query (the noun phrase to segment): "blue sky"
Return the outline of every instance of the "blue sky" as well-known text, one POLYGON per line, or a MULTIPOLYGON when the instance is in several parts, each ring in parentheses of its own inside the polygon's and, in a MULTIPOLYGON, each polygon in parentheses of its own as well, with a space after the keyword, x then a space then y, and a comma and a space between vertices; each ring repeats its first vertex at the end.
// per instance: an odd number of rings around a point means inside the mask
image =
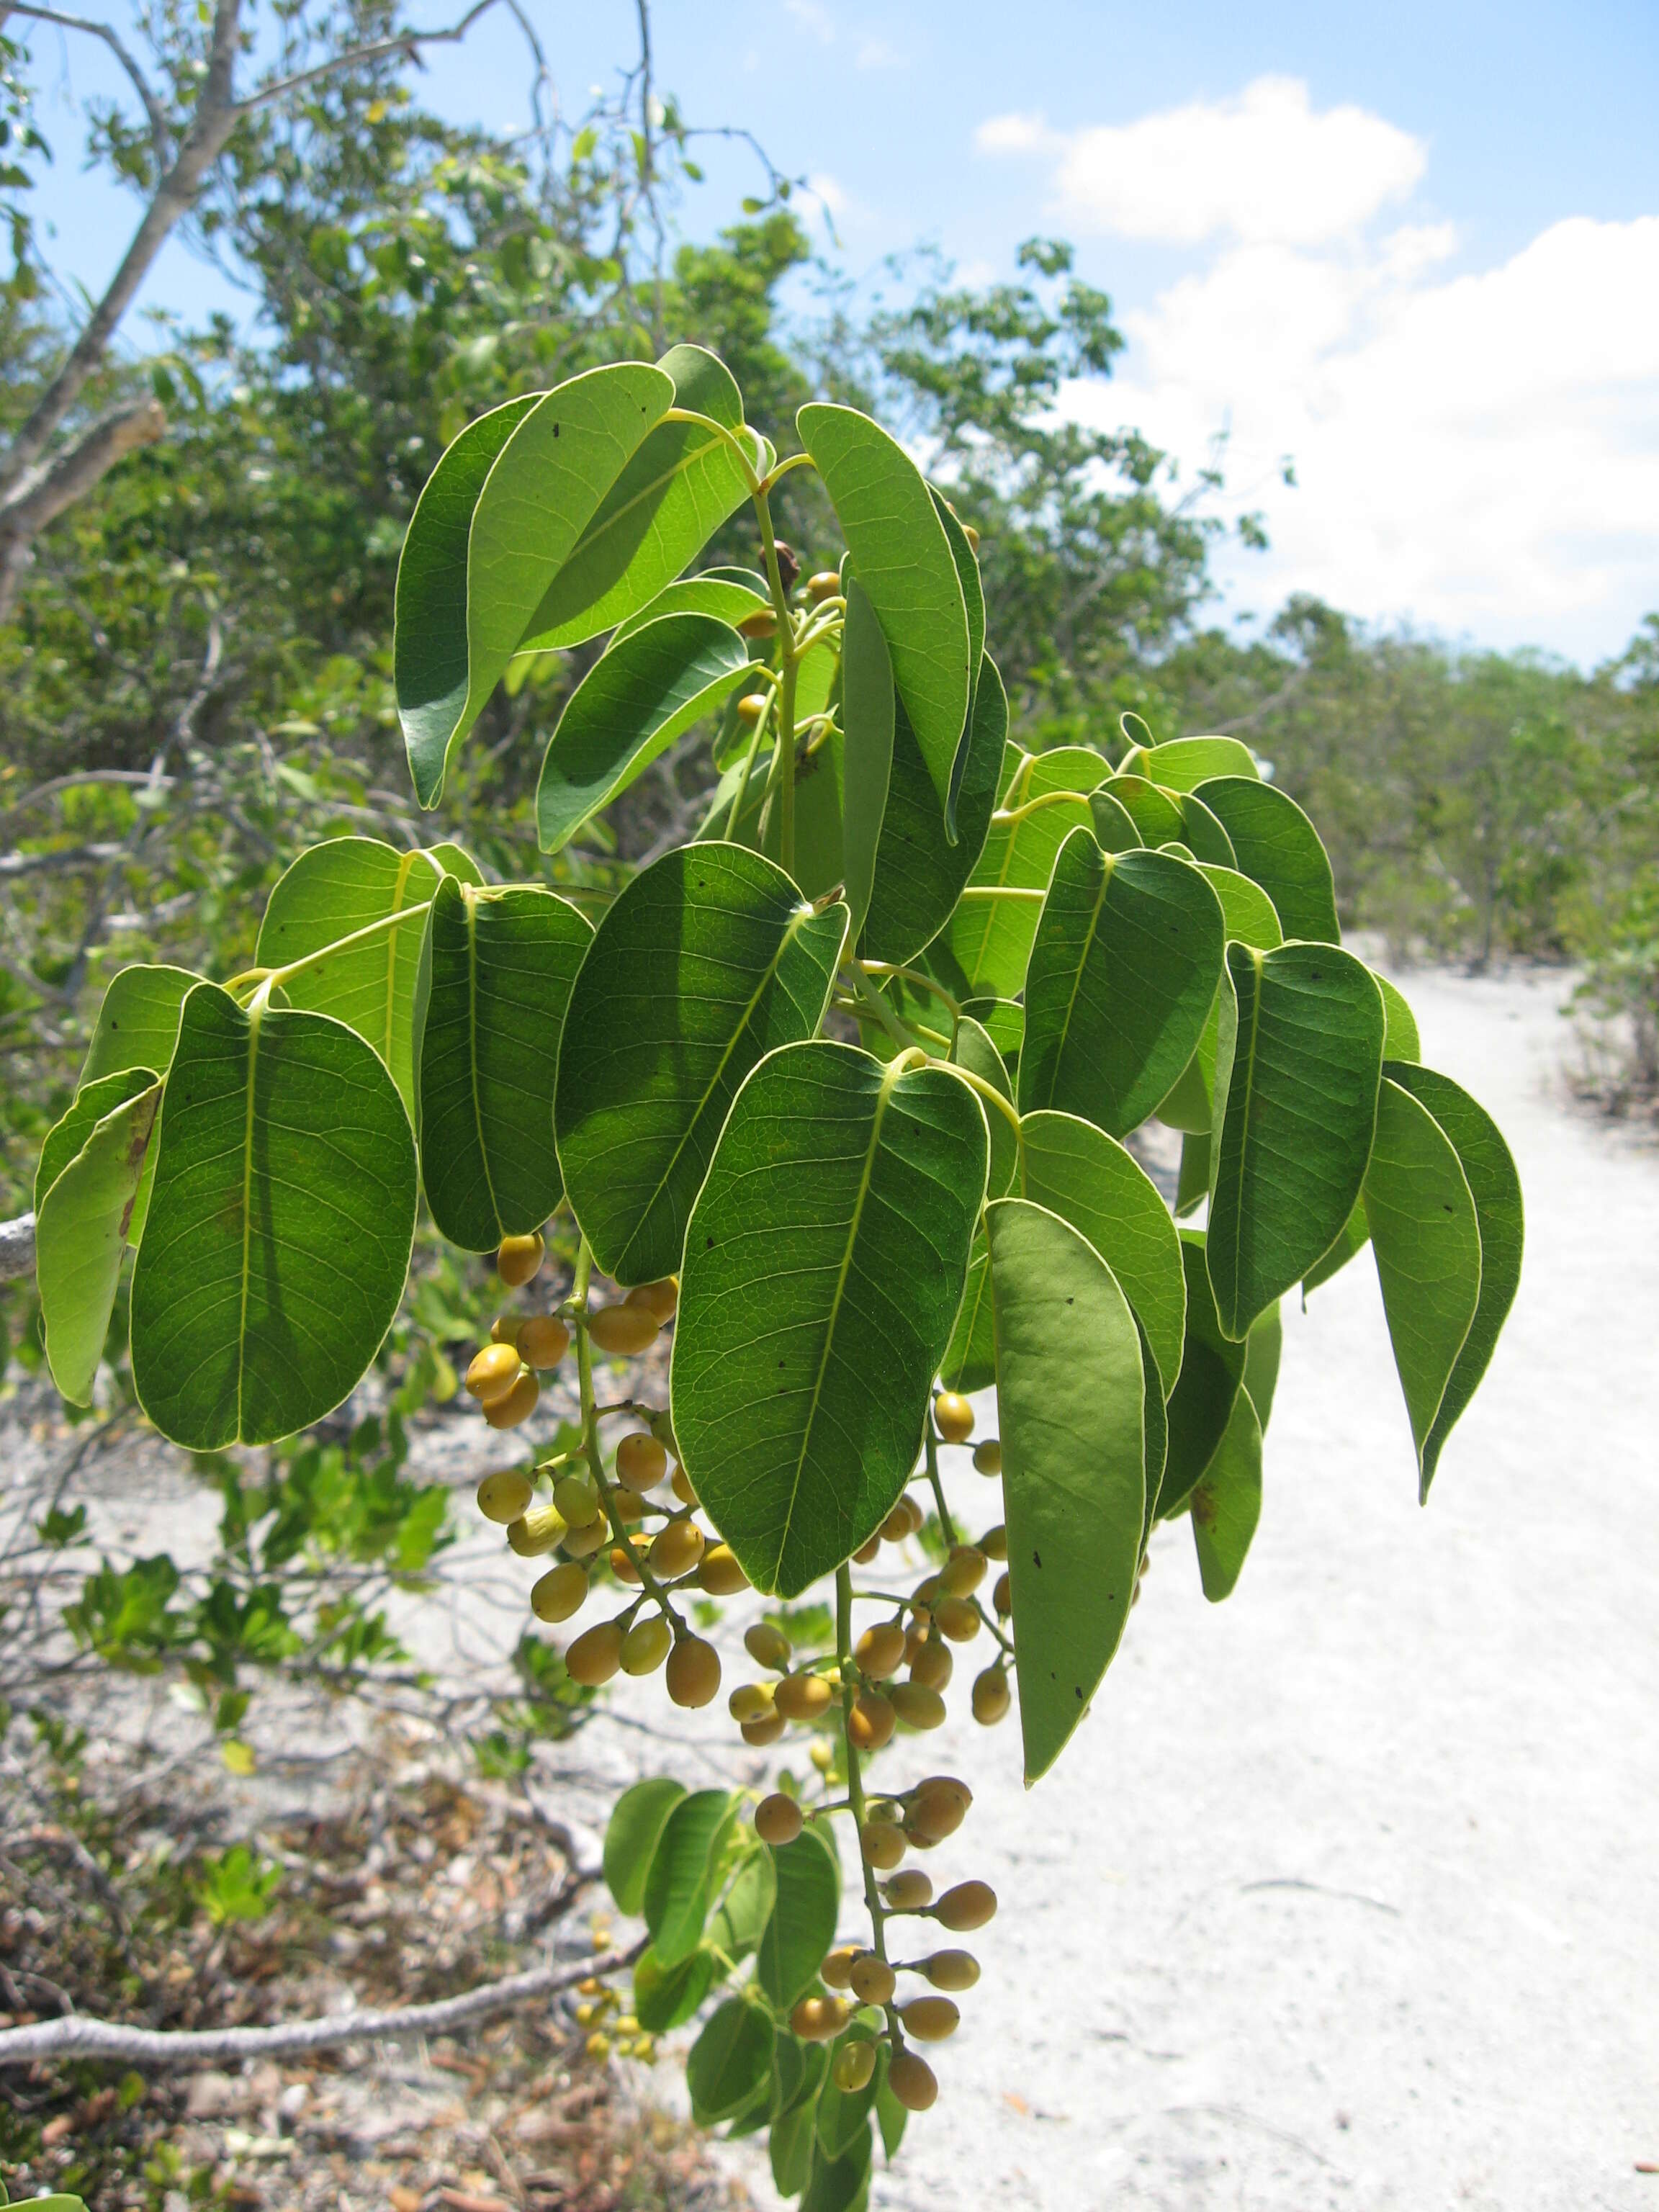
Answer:
MULTIPOLYGON (((1192 467, 1227 426, 1231 481, 1268 514, 1273 551, 1221 567, 1227 616, 1269 611, 1290 588, 1313 589, 1364 616, 1502 646, 1533 642, 1587 660, 1618 648, 1659 592, 1659 9, 1645 4, 1401 4, 1388 11, 1297 4, 1115 9, 1065 0, 827 5, 827 0, 658 0, 657 74, 694 120, 756 126, 781 167, 811 177, 835 210, 840 261, 854 274, 921 239, 934 241, 976 276, 1006 274, 1018 240, 1038 229, 1074 237, 1083 272, 1111 292, 1132 344, 1112 385, 1067 395, 1080 415, 1138 423, 1192 467), (1277 478, 1285 455, 1297 465, 1294 492, 1277 478)), ((523 112, 523 50, 505 19, 436 62, 425 94, 453 117, 508 125, 523 112)), ((570 110, 631 51, 632 6, 594 0, 577 10, 529 0, 570 110)), ((94 284, 112 258, 126 210, 81 174, 50 96, 45 118, 60 158, 43 198, 76 273, 94 284)), ((725 220, 750 179, 742 156, 716 153, 684 213, 696 229, 725 220)), ((100 58, 38 28, 33 38, 50 94, 104 82, 100 58)), ((195 309, 219 290, 174 248, 147 296, 195 309)), ((446 12, 416 0, 416 21, 444 21, 446 12)))

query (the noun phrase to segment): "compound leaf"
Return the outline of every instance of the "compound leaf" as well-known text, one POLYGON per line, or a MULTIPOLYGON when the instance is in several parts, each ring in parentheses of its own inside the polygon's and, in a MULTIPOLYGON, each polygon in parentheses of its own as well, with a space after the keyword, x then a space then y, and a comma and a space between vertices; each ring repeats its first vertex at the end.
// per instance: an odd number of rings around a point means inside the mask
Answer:
POLYGON ((791 1597, 841 1562, 880 1525, 915 1463, 931 1387, 960 1301, 972 1235, 983 1199, 988 1157, 984 1118, 969 1087, 942 1067, 884 1064, 855 1047, 817 1040, 781 1048, 752 1071, 733 1103, 689 1224, 671 1376, 673 1424, 687 1477, 754 1585, 791 1597))

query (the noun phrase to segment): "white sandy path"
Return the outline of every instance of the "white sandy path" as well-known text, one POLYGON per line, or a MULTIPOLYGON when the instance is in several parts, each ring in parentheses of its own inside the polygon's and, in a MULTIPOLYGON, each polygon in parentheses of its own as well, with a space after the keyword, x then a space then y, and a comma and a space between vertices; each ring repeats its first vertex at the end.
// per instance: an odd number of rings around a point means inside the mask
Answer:
MULTIPOLYGON (((1483 1392, 1448 1449, 1431 1507, 1418 1510, 1407 1431, 1368 1255, 1288 1321, 1260 1534, 1235 1598, 1205 1605, 1184 1524, 1162 1534, 1127 1644, 1058 1771, 1028 1796, 1012 1775, 1014 1732, 952 1726, 927 1744, 927 1763, 964 1772, 979 1795, 967 1828, 935 1856, 939 1877, 988 1876, 1004 1899, 958 2038, 938 2054, 942 2096, 872 2194, 881 2212, 929 2212, 944 2201, 1048 2212, 1565 2212, 1659 2207, 1659 2181, 1634 2171, 1659 2148, 1659 1158, 1567 1111, 1553 1094, 1565 1033, 1550 979, 1480 981, 1408 976, 1428 1059, 1474 1089, 1504 1125, 1525 1182, 1529 1236, 1522 1293, 1483 1392)), ((991 1488, 968 1474, 952 1490, 982 1520, 991 1488)))

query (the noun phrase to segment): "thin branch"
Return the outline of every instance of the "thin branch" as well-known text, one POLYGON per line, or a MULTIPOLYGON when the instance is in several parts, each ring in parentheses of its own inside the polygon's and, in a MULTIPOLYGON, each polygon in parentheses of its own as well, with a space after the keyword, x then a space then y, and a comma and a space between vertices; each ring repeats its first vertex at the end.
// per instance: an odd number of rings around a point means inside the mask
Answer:
POLYGON ((236 106, 239 118, 340 70, 395 56, 413 61, 422 46, 459 42, 475 22, 497 3, 497 0, 475 0, 475 3, 453 27, 433 32, 404 31, 347 50, 323 62, 262 87, 236 106))
POLYGON ((556 1996, 585 1980, 620 1971, 641 1955, 647 1938, 623 1950, 613 1949, 570 1966, 543 1966, 434 2003, 376 2011, 344 2012, 325 2018, 258 2028, 170 2032, 142 2028, 76 2014, 0 2032, 0 2069, 64 2057, 94 2057, 156 2067, 292 2055, 362 2040, 441 2034, 532 2002, 556 1996))
POLYGON ((167 432, 167 417, 158 402, 149 397, 116 407, 95 419, 74 443, 46 465, 16 479, 0 501, 0 621, 9 617, 29 559, 33 540, 64 510, 79 501, 118 463, 137 447, 157 442, 167 432))
POLYGON ((153 148, 159 166, 165 170, 171 159, 171 135, 166 112, 134 58, 113 29, 108 25, 35 4, 30 0, 12 0, 6 12, 91 35, 102 40, 118 58, 131 82, 146 112, 153 148))

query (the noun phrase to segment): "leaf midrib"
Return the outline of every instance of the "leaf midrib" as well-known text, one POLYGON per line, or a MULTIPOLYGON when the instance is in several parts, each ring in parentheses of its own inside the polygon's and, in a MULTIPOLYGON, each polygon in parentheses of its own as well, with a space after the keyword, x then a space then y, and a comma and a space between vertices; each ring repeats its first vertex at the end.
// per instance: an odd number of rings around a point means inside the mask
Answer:
POLYGON ((264 1007, 257 1004, 248 1010, 247 1095, 243 1140, 242 1237, 237 1347, 237 1432, 240 1437, 244 1428, 244 1392, 246 1364, 247 1315, 251 1267, 252 1158, 259 1036, 264 1007))
POLYGON ((490 1166, 478 1080, 477 963, 476 938, 476 903, 471 886, 461 886, 466 926, 469 1039, 468 1043, 469 1077, 479 1156, 491 1207, 501 1236, 506 1234, 490 1166))

